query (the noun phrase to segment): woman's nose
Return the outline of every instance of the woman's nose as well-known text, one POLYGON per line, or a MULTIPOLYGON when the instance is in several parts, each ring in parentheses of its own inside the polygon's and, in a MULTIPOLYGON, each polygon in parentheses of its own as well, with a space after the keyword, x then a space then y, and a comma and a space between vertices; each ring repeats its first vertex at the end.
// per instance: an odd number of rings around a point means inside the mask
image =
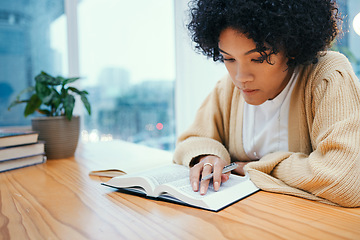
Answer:
POLYGON ((236 81, 243 83, 246 82, 253 81, 254 77, 252 73, 245 67, 241 66, 238 66, 237 68, 236 77, 236 81))

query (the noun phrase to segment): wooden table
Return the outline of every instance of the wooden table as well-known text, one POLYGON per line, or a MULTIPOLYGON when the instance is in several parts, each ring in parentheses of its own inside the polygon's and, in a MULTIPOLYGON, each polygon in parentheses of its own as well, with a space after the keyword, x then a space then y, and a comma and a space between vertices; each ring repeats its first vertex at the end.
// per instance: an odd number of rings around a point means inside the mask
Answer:
POLYGON ((130 173, 140 166, 147 167, 151 165, 150 161, 160 164, 171 161, 171 154, 156 150, 121 142, 103 143, 80 145, 74 158, 55 160, 49 160, 44 164, 6 172, 0 174, 0 239, 144 239, 293 239, 360 239, 360 208, 351 209, 330 206, 295 197, 261 191, 217 213, 207 211, 161 201, 151 200, 118 192, 113 189, 99 184, 107 178, 89 176, 90 170, 125 167, 130 173), (145 162, 139 166, 139 161, 145 162))

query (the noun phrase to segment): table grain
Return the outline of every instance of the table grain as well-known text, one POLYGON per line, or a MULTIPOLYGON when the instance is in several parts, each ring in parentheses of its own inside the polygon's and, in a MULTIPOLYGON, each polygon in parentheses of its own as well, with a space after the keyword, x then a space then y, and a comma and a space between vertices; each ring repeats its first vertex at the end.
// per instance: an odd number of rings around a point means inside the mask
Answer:
POLYGON ((125 167, 129 171, 136 171, 137 162, 149 161, 144 166, 158 160, 158 164, 171 160, 171 154, 149 148, 136 146, 121 142, 112 143, 84 144, 79 147, 75 156, 67 159, 49 160, 43 164, 0 173, 0 239, 209 239, 327 239, 360 239, 360 208, 345 208, 331 206, 291 196, 260 191, 232 205, 217 213, 199 209, 122 193, 100 184, 109 178, 88 175, 91 170, 125 166, 126 162, 133 161, 125 167), (140 149, 134 153, 134 149, 140 149))

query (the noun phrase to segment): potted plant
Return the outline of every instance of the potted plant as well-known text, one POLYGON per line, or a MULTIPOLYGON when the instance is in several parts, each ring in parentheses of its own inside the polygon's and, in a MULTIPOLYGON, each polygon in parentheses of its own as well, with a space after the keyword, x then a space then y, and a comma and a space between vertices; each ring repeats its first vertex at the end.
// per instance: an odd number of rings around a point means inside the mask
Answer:
POLYGON ((36 112, 42 113, 46 117, 37 117, 32 119, 32 130, 39 132, 39 140, 45 141, 45 151, 48 159, 68 158, 74 155, 78 143, 80 128, 80 116, 73 116, 73 112, 75 104, 75 95, 79 95, 89 115, 91 115, 91 107, 87 97, 88 91, 81 91, 76 88, 68 85, 79 79, 78 77, 74 78, 54 77, 43 71, 35 77, 35 86, 31 86, 21 91, 14 101, 9 106, 9 110, 14 106, 22 103, 26 103, 24 115, 26 117, 36 112), (32 93, 29 99, 21 100, 20 96, 26 93, 32 93))

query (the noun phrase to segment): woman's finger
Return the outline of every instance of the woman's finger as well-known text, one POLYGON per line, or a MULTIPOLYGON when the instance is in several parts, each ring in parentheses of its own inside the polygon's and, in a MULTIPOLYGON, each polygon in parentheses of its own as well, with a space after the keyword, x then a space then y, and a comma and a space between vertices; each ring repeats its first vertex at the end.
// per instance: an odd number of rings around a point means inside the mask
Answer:
MULTIPOLYGON (((212 173, 213 169, 213 164, 209 162, 203 162, 202 169, 202 176, 206 176, 212 173)), ((202 195, 206 194, 210 181, 210 179, 208 180, 202 180, 200 183, 200 194, 202 195)))
POLYGON ((199 188, 199 181, 201 173, 201 171, 202 167, 199 165, 197 164, 190 168, 190 181, 193 191, 197 192, 199 188))
POLYGON ((236 162, 238 166, 235 170, 232 171, 232 173, 243 176, 245 176, 244 166, 250 162, 236 162))

